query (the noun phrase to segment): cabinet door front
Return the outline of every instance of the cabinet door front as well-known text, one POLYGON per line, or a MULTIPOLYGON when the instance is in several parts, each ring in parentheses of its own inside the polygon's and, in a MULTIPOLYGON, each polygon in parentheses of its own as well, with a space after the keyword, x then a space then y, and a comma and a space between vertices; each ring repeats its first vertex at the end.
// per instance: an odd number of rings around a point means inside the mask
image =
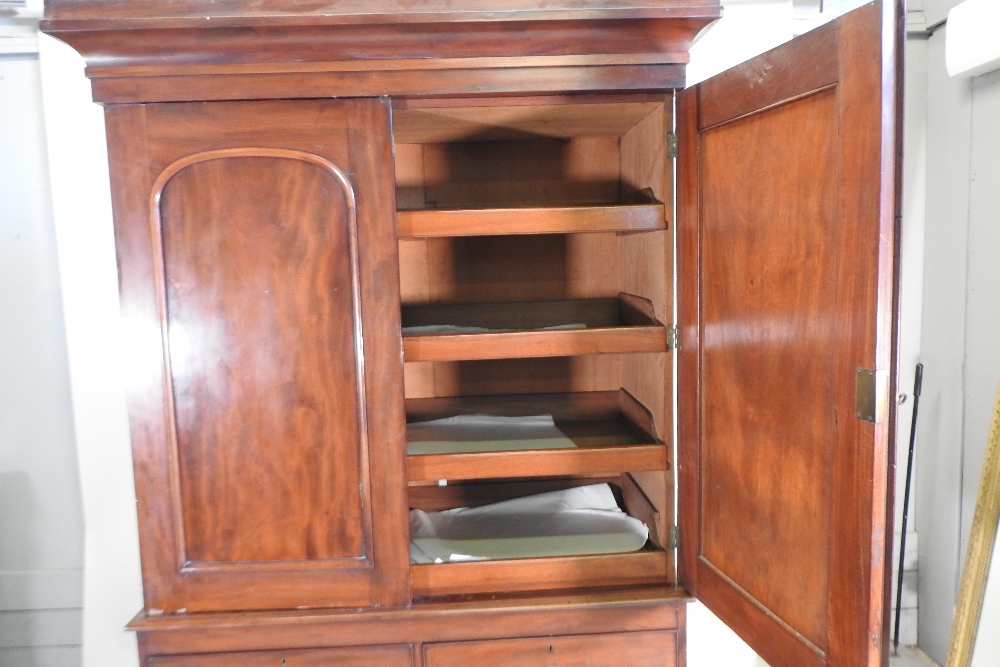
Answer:
POLYGON ((401 487, 402 399, 397 280, 388 275, 396 265, 388 113, 379 101, 177 104, 113 108, 108 113, 112 168, 126 181, 115 202, 124 317, 133 341, 158 328, 160 348, 138 348, 136 362, 147 372, 132 379, 130 394, 147 606, 151 608, 201 610, 395 604, 406 598, 405 507, 401 487))
POLYGON ((872 667, 886 661, 885 610, 890 485, 896 224, 894 8, 876 2, 682 93, 679 98, 681 206, 679 233, 681 290, 680 401, 681 578, 686 587, 740 634, 773 667, 872 667))

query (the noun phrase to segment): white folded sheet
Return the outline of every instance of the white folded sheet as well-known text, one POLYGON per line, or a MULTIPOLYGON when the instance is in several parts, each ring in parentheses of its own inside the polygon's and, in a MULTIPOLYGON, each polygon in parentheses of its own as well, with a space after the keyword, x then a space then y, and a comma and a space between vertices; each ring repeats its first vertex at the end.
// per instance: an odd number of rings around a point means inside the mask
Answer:
POLYGON ((454 416, 430 421, 407 424, 407 452, 409 455, 546 449, 572 448, 576 445, 557 428, 551 415, 519 416, 501 416, 480 414, 454 416))
POLYGON ((438 512, 410 511, 411 559, 413 563, 437 563, 481 560, 635 552, 644 546, 648 538, 648 526, 618 509, 611 488, 605 483, 530 496, 474 508, 460 508, 438 512))

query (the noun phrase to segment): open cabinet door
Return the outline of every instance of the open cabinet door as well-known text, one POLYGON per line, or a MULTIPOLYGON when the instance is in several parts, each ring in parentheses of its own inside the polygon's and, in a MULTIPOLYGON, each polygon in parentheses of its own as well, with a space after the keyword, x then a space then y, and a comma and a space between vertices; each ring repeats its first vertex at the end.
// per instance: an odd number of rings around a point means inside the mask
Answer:
POLYGON ((679 393, 680 574, 683 585, 748 642, 771 667, 874 666, 886 662, 887 574, 892 525, 890 512, 892 455, 897 225, 897 95, 898 7, 871 4, 680 94, 678 261, 680 318, 679 393))

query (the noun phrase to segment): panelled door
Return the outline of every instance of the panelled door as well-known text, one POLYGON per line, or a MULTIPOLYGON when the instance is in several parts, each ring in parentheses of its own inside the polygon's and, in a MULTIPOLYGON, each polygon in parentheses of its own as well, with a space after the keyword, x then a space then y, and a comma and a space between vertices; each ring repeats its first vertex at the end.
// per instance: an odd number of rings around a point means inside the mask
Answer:
POLYGON ((679 354, 681 579, 686 588, 729 624, 773 667, 872 667, 886 660, 885 617, 891 455, 896 244, 896 26, 898 8, 873 3, 679 94, 679 260, 681 341, 679 354))
POLYGON ((107 112, 123 314, 129 340, 140 342, 129 352, 129 393, 146 609, 193 611, 404 604, 409 600, 404 487, 401 353, 389 110, 381 100, 187 103, 113 106, 107 112))

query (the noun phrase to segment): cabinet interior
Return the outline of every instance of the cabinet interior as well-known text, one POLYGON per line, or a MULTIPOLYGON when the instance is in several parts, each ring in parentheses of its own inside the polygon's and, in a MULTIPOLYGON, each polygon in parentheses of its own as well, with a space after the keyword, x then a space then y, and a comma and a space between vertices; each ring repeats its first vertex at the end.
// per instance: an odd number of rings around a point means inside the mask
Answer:
POLYGON ((667 136, 672 124, 669 96, 627 97, 520 99, 395 101, 393 118, 407 418, 411 422, 474 413, 513 415, 552 414, 557 426, 577 445, 577 449, 408 456, 409 506, 429 511, 474 505, 602 481, 612 485, 621 508, 650 526, 650 541, 641 552, 618 555, 412 566, 414 594, 483 593, 510 590, 674 581, 672 552, 664 548, 673 516, 672 425, 672 360, 665 341, 672 314, 672 161, 667 158, 667 136), (481 327, 500 331, 407 336, 407 328, 435 324, 481 327), (578 573, 538 577, 538 560, 546 560, 549 567, 578 573), (567 324, 586 325, 585 329, 541 330, 567 324))

